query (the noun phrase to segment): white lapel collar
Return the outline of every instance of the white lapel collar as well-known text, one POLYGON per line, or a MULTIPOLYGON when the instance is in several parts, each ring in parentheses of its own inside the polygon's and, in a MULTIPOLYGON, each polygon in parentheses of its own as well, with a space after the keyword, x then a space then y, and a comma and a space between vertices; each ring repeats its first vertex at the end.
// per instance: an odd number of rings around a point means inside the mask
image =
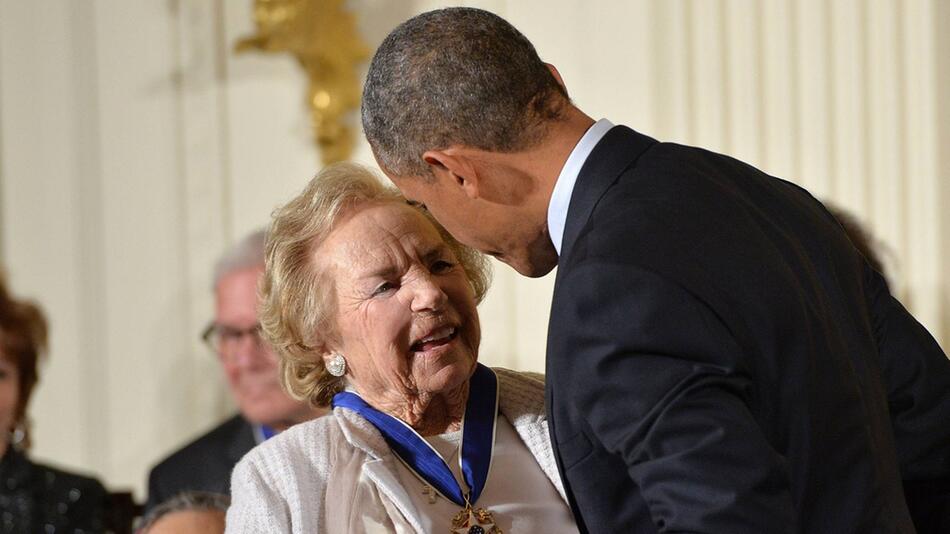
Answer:
POLYGON ((383 437, 375 427, 353 411, 343 408, 334 408, 334 415, 338 420, 345 439, 354 447, 365 452, 369 458, 363 464, 363 472, 376 486, 381 497, 389 499, 402 515, 404 520, 417 532, 422 533, 423 529, 418 520, 418 515, 409 495, 399 479, 396 462, 400 461, 394 455, 383 437))

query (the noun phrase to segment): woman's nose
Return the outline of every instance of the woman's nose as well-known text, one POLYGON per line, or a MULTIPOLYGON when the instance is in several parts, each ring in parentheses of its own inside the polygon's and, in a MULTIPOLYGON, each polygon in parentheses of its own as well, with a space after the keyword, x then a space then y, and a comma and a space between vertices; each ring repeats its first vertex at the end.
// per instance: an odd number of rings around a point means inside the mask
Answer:
POLYGON ((430 275, 423 275, 414 282, 412 303, 411 308, 413 312, 437 311, 441 311, 444 307, 448 297, 442 289, 430 275))

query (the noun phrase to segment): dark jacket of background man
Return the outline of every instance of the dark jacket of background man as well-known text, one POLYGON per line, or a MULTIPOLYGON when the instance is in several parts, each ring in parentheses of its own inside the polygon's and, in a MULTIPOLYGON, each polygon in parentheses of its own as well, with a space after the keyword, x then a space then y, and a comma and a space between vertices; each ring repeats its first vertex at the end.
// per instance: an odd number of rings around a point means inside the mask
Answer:
POLYGON ((154 467, 149 476, 147 509, 151 509, 183 491, 201 491, 226 495, 230 495, 230 474, 235 464, 256 445, 253 427, 240 414, 235 416, 183 447, 154 467))

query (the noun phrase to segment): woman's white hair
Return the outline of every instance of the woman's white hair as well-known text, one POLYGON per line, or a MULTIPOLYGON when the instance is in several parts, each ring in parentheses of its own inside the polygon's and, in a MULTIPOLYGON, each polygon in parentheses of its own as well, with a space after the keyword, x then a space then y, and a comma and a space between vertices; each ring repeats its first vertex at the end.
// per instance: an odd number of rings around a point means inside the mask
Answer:
MULTIPOLYGON (((282 383, 292 396, 318 406, 329 405, 334 394, 344 389, 342 378, 332 376, 325 369, 320 352, 335 335, 336 284, 315 266, 314 253, 340 220, 355 207, 368 204, 392 203, 405 204, 405 200, 397 190, 382 183, 375 173, 362 166, 344 162, 325 167, 299 195, 274 212, 266 247, 266 270, 260 286, 260 320, 263 332, 280 356, 282 383)), ((434 226, 455 255, 472 285, 477 302, 482 299, 490 283, 489 264, 480 253, 459 243, 426 212, 420 210, 434 226)))

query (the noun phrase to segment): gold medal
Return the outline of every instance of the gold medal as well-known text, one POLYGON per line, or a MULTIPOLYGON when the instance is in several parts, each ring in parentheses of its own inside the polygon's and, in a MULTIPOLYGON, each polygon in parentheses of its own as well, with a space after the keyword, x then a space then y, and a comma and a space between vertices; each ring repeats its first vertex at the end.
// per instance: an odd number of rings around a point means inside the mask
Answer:
POLYGON ((453 519, 451 533, 454 534, 503 534, 502 529, 495 525, 495 521, 492 512, 484 508, 473 508, 470 504, 466 504, 466 507, 459 511, 453 519))

